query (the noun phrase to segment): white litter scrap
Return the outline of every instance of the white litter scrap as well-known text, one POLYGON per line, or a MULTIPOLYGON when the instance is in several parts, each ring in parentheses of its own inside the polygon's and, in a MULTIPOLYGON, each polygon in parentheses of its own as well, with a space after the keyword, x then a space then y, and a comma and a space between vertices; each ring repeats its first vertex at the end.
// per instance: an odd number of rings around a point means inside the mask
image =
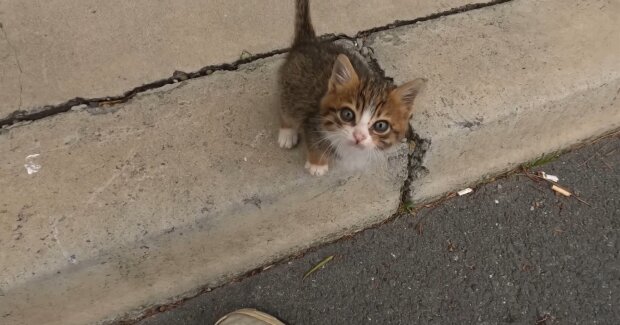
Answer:
POLYGON ((462 190, 461 190, 456 193, 460 196, 462 196, 473 192, 473 189, 469 188, 467 188, 462 190))
POLYGON ((24 166, 29 176, 30 175, 37 173, 41 168, 41 164, 40 166, 35 160, 41 155, 39 154, 31 154, 26 157, 24 166))
POLYGON ((541 177, 545 179, 546 180, 553 181, 551 182, 557 183, 559 180, 558 176, 547 174, 545 172, 541 172, 541 177))

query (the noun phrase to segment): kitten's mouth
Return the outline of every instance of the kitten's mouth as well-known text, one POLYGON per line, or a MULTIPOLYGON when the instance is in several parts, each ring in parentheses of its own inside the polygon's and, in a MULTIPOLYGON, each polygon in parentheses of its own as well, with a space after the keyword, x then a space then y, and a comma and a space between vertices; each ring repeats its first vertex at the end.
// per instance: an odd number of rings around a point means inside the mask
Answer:
POLYGON ((358 150, 365 150, 368 148, 363 144, 361 143, 357 143, 354 139, 353 141, 349 141, 349 143, 350 147, 354 148, 358 150))

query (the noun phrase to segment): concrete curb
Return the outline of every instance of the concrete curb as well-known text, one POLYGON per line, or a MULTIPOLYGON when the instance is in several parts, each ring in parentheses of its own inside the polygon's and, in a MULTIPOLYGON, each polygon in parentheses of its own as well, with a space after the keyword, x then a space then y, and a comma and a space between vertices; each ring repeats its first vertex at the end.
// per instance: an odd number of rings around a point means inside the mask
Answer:
POLYGON ((417 132, 417 152, 409 152, 406 144, 393 154, 385 166, 359 175, 335 171, 330 178, 316 179, 304 174, 300 152, 284 152, 275 147, 275 73, 281 57, 275 57, 248 64, 233 72, 219 72, 156 92, 144 94, 111 110, 84 110, 61 115, 10 129, 0 136, 0 152, 8 154, 0 169, 0 188, 10 188, 1 207, 0 245, 11 249, 1 251, 0 316, 6 324, 80 324, 115 319, 133 311, 195 293, 202 285, 217 285, 237 275, 316 244, 330 240, 384 220, 397 210, 407 177, 412 199, 419 203, 544 154, 620 127, 620 64, 616 57, 620 47, 615 21, 620 5, 603 2, 571 7, 559 0, 540 2, 523 0, 373 34, 366 40, 380 66, 398 81, 423 76, 431 80, 412 125, 417 132), (42 166, 37 173, 26 174, 23 163, 42 166))
POLYGON ((596 1, 584 6, 574 4, 566 6, 559 1, 547 1, 535 4, 530 1, 515 1, 510 3, 372 35, 367 45, 374 49, 375 58, 390 76, 401 83, 417 73, 430 79, 427 91, 419 101, 419 110, 411 124, 421 138, 430 140, 432 144, 423 162, 424 169, 416 171, 425 175, 411 183, 412 199, 419 202, 465 186, 487 176, 511 169, 522 163, 620 127, 620 61, 615 53, 620 53, 620 33, 616 32, 620 4, 596 1))

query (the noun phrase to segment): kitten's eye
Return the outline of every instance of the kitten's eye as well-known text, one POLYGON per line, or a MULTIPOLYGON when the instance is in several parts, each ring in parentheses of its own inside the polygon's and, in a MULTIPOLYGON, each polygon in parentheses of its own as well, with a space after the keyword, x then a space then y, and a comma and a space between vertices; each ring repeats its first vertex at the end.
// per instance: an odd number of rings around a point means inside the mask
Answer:
POLYGON ((348 108, 342 108, 340 111, 340 117, 343 121, 348 122, 349 122, 353 121, 355 117, 355 114, 352 110, 348 108))
POLYGON ((389 130, 390 126, 388 122, 386 121, 377 121, 377 122, 373 124, 373 128, 375 131, 376 132, 381 134, 386 132, 389 130))

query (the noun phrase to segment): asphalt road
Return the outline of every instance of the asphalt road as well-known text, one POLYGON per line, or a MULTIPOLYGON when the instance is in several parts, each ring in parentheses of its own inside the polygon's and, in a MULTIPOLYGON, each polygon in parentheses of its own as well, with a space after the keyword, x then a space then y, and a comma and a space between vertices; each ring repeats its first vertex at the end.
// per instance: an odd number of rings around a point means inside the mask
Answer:
POLYGON ((620 137, 616 135, 567 154, 548 164, 533 168, 559 176, 560 182, 592 206, 573 198, 556 195, 547 183, 516 175, 481 186, 472 194, 447 200, 432 208, 425 208, 415 215, 402 215, 393 221, 307 253, 303 257, 285 262, 259 274, 219 288, 190 300, 175 309, 154 315, 141 321, 140 325, 187 324, 213 324, 219 317, 238 308, 253 307, 271 313, 291 325, 316 324, 620 324, 620 137), (336 257, 324 267, 302 281, 303 273, 330 254, 336 257))

